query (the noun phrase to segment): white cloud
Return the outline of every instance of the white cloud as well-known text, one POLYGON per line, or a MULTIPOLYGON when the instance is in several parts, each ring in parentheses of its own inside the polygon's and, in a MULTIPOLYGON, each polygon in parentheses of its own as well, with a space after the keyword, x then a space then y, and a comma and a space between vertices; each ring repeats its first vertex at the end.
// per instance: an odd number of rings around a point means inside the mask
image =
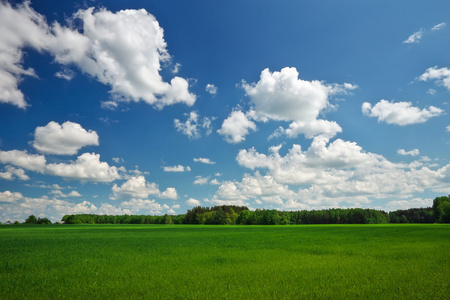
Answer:
POLYGON ((2 179, 9 180, 13 180, 16 178, 23 181, 28 180, 30 179, 28 175, 26 174, 24 170, 20 168, 16 168, 12 166, 9 165, 5 167, 6 172, 0 172, 0 178, 2 179))
POLYGON ((405 151, 404 149, 400 149, 396 152, 400 155, 404 156, 409 155, 414 157, 415 156, 419 155, 419 151, 418 149, 414 149, 409 151, 405 151))
POLYGON ((4 164, 11 164, 25 169, 42 173, 45 171, 46 165, 46 161, 45 157, 41 155, 37 155, 29 154, 25 151, 14 150, 6 151, 0 151, 0 162, 4 164))
POLYGON ((366 102, 362 104, 362 110, 363 114, 372 117, 378 117, 379 122, 383 121, 389 124, 395 124, 401 126, 426 122, 429 118, 440 116, 444 112, 442 109, 432 106, 430 106, 421 110, 419 108, 412 106, 412 102, 400 102, 394 103, 386 100, 382 100, 373 106, 370 103, 366 102))
POLYGON ((449 132, 450 132, 450 126, 449 124, 446 128, 446 131, 449 132))
POLYGON ((300 79, 297 69, 286 67, 280 71, 270 72, 268 68, 261 72, 260 80, 256 83, 248 84, 244 81, 242 85, 250 99, 251 104, 255 107, 251 114, 255 120, 259 119, 263 120, 292 121, 288 129, 281 128, 271 136, 277 136, 284 134, 292 138, 304 133, 309 138, 318 135, 325 134, 333 136, 342 130, 336 122, 318 119, 319 115, 326 110, 333 107, 328 100, 333 96, 339 94, 347 94, 358 87, 349 83, 339 84, 327 84, 318 80, 308 81, 300 79))
POLYGON ((212 121, 216 118, 212 117, 211 118, 205 117, 201 118, 197 112, 193 111, 189 115, 187 120, 184 123, 177 119, 174 120, 174 124, 177 131, 181 132, 186 135, 191 139, 196 139, 200 138, 203 134, 208 135, 212 132, 211 127, 212 121))
POLYGON ((12 203, 18 201, 18 200, 23 198, 23 196, 21 193, 17 192, 14 192, 7 191, 3 192, 0 192, 0 202, 7 202, 12 203))
POLYGON ((133 176, 119 187, 116 183, 112 188, 113 194, 110 198, 113 200, 126 199, 133 198, 144 199, 151 195, 160 195, 160 191, 157 184, 148 182, 145 180, 144 176, 133 176))
MULTIPOLYGON (((112 101, 143 101, 159 109, 177 103, 183 103, 191 107, 195 102, 196 96, 188 91, 189 84, 186 79, 177 76, 171 79, 169 83, 164 81, 159 73, 162 63, 171 60, 163 35, 163 31, 155 17, 143 9, 137 10, 122 10, 114 13, 104 9, 95 10, 91 8, 80 10, 69 19, 67 23, 80 25, 81 29, 65 27, 56 22, 49 26, 43 16, 33 10, 27 2, 14 8, 8 3, 0 2, 0 26, 2 30, 0 37, 0 102, 13 104, 24 109, 27 105, 22 92, 17 88, 23 75, 36 76, 33 69, 23 69, 22 64, 23 48, 28 47, 40 51, 45 51, 53 55, 56 62, 66 66, 76 66, 84 73, 90 75, 100 82, 111 87, 112 101)), ((67 71, 58 73, 59 77, 69 79, 67 71)))
POLYGON ((2 28, 0 35, 0 102, 12 104, 20 108, 25 109, 28 105, 25 100, 23 94, 18 88, 23 76, 27 76, 38 77, 32 68, 25 69, 22 64, 23 62, 23 53, 22 48, 26 47, 30 47, 40 51, 46 49, 48 41, 48 33, 49 29, 43 16, 35 12, 27 1, 18 5, 14 9, 8 2, 0 1, 0 28, 2 28))
POLYGON ((306 81, 298 78, 299 74, 296 68, 290 68, 286 67, 279 72, 276 71, 272 73, 267 69, 262 71, 259 82, 252 84, 243 83, 243 87, 250 98, 251 102, 254 106, 256 112, 269 118, 274 120, 310 122, 317 119, 321 111, 330 106, 329 99, 330 96, 338 93, 344 93, 349 90, 355 89, 357 87, 347 83, 343 85, 327 85, 320 81, 315 80, 311 81, 306 81))
POLYGON ((276 137, 281 135, 285 135, 291 138, 296 138, 299 134, 303 134, 307 138, 312 138, 319 135, 324 135, 329 137, 329 138, 333 137, 338 133, 342 132, 342 128, 334 121, 330 121, 318 119, 310 122, 295 121, 290 124, 288 128, 285 129, 281 127, 270 137, 276 137))
POLYGON ((191 171, 191 168, 189 166, 177 165, 175 166, 167 166, 163 167, 164 172, 187 172, 191 171))
POLYGON ((110 182, 121 178, 118 167, 113 166, 109 166, 108 163, 100 161, 100 155, 93 153, 84 153, 78 157, 76 161, 68 164, 63 163, 53 164, 48 164, 46 168, 46 173, 52 175, 59 176, 70 179, 85 181, 110 182))
POLYGON ((205 90, 209 93, 213 95, 216 95, 218 91, 218 88, 213 84, 207 84, 205 90))
POLYGON ((69 81, 73 79, 75 76, 75 72, 69 69, 65 68, 64 68, 60 71, 59 71, 56 73, 55 74, 56 77, 69 81))
POLYGON ((400 210, 404 210, 412 208, 420 208, 431 207, 433 203, 433 200, 429 199, 414 198, 410 200, 403 200, 391 201, 386 204, 386 207, 391 211, 400 210))
POLYGON ((200 176, 196 176, 196 178, 194 182, 192 183, 195 184, 199 185, 203 185, 207 184, 210 178, 209 176, 205 177, 200 176))
POLYGON ((178 198, 178 195, 176 189, 172 187, 170 187, 160 194, 162 195, 158 196, 162 199, 174 199, 174 200, 178 198))
POLYGON ((60 125, 57 123, 52 121, 43 127, 37 127, 35 130, 35 138, 33 142, 33 147, 40 152, 46 154, 69 155, 77 154, 78 150, 83 147, 92 145, 97 146, 99 145, 98 136, 96 132, 91 130, 87 131, 79 124, 68 121, 60 125))
POLYGON ((433 89, 430 88, 427 92, 427 93, 431 95, 435 95, 437 91, 433 89))
POLYGON ((419 80, 423 81, 434 80, 436 84, 445 86, 449 91, 450 89, 450 69, 445 67, 439 69, 437 68, 439 67, 435 66, 427 69, 419 78, 419 80))
POLYGON ((79 197, 83 196, 79 193, 80 192, 74 191, 69 192, 71 193, 65 194, 60 190, 52 190, 50 193, 50 194, 61 197, 65 198, 70 197, 79 197))
POLYGON ((193 207, 200 206, 201 202, 200 204, 200 201, 192 198, 189 198, 186 202, 186 204, 193 207))
POLYGON ((215 164, 215 162, 210 160, 209 158, 205 158, 199 157, 201 158, 196 158, 192 159, 195 161, 193 162, 197 162, 205 164, 215 164))
POLYGON ((177 199, 178 195, 176 189, 171 187, 167 188, 164 192, 161 193, 157 184, 148 182, 145 180, 144 176, 134 176, 125 182, 120 186, 116 184, 113 185, 112 190, 113 194, 110 198, 111 200, 132 199, 146 199, 149 195, 153 195, 163 199, 177 199))
POLYGON ((417 43, 419 43, 422 38, 425 31, 423 28, 409 36, 405 41, 403 41, 404 44, 417 43))
POLYGON ((431 28, 432 31, 440 30, 444 28, 444 27, 448 24, 444 22, 439 24, 438 24, 431 28))
POLYGON ((164 208, 158 203, 154 200, 134 199, 130 199, 129 201, 125 201, 120 204, 120 207, 123 208, 129 209, 132 213, 137 213, 156 214, 160 214, 161 212, 164 208))
POLYGON ((224 136, 225 140, 229 143, 237 143, 241 142, 245 140, 245 136, 251 132, 256 130, 256 124, 249 119, 246 114, 239 110, 234 110, 227 119, 225 119, 223 123, 221 128, 217 132, 224 136))

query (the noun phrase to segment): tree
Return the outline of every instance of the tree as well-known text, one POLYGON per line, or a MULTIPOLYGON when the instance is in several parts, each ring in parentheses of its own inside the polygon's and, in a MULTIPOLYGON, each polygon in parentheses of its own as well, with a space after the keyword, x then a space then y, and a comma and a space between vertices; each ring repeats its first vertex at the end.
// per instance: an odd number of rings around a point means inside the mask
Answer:
POLYGON ((450 210, 449 205, 450 207, 450 195, 448 196, 444 196, 435 198, 433 202, 433 206, 432 207, 435 215, 436 221, 442 223, 446 223, 450 222, 450 210))
POLYGON ((34 215, 30 215, 25 221, 25 224, 37 224, 37 220, 35 216, 34 215))

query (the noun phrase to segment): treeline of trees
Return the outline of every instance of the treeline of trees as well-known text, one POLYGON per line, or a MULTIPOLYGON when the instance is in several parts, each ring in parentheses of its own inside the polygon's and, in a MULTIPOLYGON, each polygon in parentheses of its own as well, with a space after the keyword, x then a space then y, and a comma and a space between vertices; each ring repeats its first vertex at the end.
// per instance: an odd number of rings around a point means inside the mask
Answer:
POLYGON ((436 221, 435 212, 434 214, 433 208, 429 207, 430 208, 414 208, 406 210, 400 210, 389 212, 390 223, 435 223, 436 221))
MULTIPOLYGON (((210 207, 203 207, 199 206, 188 210, 186 214, 157 216, 145 215, 100 215, 88 214, 66 215, 62 218, 62 222, 69 224, 183 224, 252 225, 274 225, 297 224, 372 224, 395 223, 450 223, 450 195, 435 198, 432 207, 426 208, 416 208, 405 210, 398 210, 387 213, 381 210, 356 208, 346 209, 331 209, 307 211, 283 211, 260 209, 253 211, 244 206, 234 206, 226 205, 210 207)), ((52 224, 48 218, 37 218, 33 214, 26 219, 25 224, 52 224)))
POLYGON ((44 224, 44 225, 48 224, 52 224, 52 222, 47 218, 46 217, 42 218, 37 218, 33 215, 31 215, 25 220, 25 224, 44 224))
POLYGON ((89 214, 65 215, 61 220, 67 224, 197 224, 220 225, 275 225, 298 224, 377 224, 389 222, 389 216, 386 212, 372 209, 333 209, 309 211, 296 211, 290 212, 273 210, 259 209, 251 212, 246 206, 225 206, 205 207, 195 207, 189 210, 185 214, 173 216, 169 215, 159 216, 135 215, 97 215, 89 214))
POLYGON ((105 215, 83 214, 78 214, 74 215, 64 215, 61 221, 67 224, 185 224, 185 215, 168 215, 166 214, 162 216, 140 215, 105 215))

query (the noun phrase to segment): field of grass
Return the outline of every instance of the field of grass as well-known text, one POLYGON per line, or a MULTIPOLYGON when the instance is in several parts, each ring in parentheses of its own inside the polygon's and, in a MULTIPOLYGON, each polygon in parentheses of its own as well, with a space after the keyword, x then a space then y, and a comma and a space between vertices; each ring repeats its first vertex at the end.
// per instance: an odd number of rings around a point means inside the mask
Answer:
POLYGON ((240 226, 164 225, 96 225, 0 226, 0 299, 221 299, 446 299, 450 299, 450 225, 439 224, 417 225, 382 225, 240 226))

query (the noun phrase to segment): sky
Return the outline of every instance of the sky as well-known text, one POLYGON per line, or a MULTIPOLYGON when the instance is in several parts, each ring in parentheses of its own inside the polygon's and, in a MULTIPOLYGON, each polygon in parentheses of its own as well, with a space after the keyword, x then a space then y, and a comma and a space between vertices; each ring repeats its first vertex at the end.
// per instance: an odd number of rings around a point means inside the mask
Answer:
POLYGON ((392 210, 431 206, 435 197, 450 194, 450 36, 450 1, 361 1, 357 0, 279 1, 262 0, 192 1, 179 0, 123 1, 10 1, 0 0, 0 221, 23 221, 32 214, 59 222, 64 214, 182 214, 194 206, 243 205, 253 209, 304 210, 354 207, 392 210))

